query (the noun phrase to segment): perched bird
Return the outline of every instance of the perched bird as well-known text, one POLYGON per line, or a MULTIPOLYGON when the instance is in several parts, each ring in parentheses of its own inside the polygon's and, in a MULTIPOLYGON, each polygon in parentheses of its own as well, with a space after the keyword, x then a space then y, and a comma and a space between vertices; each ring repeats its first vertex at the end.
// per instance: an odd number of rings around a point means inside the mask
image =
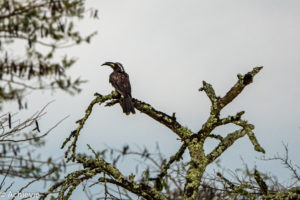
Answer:
POLYGON ((128 74, 125 71, 121 63, 115 62, 117 63, 110 62, 106 62, 101 66, 105 65, 110 66, 113 70, 114 71, 110 74, 109 81, 116 90, 123 98, 122 104, 123 112, 127 115, 131 113, 135 114, 135 110, 132 102, 131 91, 131 87, 128 74))

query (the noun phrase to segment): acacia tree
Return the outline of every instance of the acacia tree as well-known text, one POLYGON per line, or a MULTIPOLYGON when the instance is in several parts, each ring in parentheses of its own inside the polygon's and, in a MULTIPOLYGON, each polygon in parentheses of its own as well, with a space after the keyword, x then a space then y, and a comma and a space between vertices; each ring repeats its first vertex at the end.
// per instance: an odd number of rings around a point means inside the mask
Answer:
MULTIPOLYGON (((135 108, 168 128, 180 138, 182 145, 178 151, 166 161, 161 162, 161 171, 157 173, 146 171, 139 177, 133 174, 126 176, 116 167, 114 162, 110 163, 106 160, 103 154, 97 153, 89 147, 94 154, 94 157, 76 153, 76 144, 81 131, 93 110, 94 106, 98 104, 105 104, 107 106, 112 106, 120 102, 120 97, 117 92, 113 92, 107 95, 95 94, 95 98, 86 109, 84 117, 76 122, 78 126, 62 144, 62 148, 67 147, 65 154, 66 160, 76 162, 82 165, 83 169, 71 173, 62 181, 52 186, 40 199, 44 199, 50 194, 54 192, 58 192, 57 199, 69 199, 73 191, 82 183, 86 181, 97 177, 97 183, 104 185, 105 194, 108 192, 107 185, 114 185, 145 199, 172 199, 168 194, 166 184, 167 177, 170 177, 170 168, 180 160, 185 152, 189 153, 190 160, 183 166, 187 169, 184 178, 184 186, 181 199, 198 199, 200 190, 198 189, 203 181, 204 173, 208 166, 214 162, 232 145, 240 138, 247 136, 252 144, 255 151, 265 153, 264 149, 260 146, 253 131, 255 126, 241 118, 245 111, 239 112, 233 115, 223 118, 219 117, 222 109, 234 100, 244 89, 248 85, 252 82, 254 77, 263 67, 255 67, 253 70, 243 75, 238 74, 238 79, 234 86, 222 97, 217 96, 211 84, 203 81, 203 86, 198 90, 205 92, 211 102, 210 114, 207 120, 202 126, 198 132, 193 132, 187 127, 181 125, 176 119, 175 113, 169 115, 163 112, 157 110, 151 105, 134 98, 133 103, 135 108), (235 124, 241 128, 224 136, 212 134, 213 129, 228 124, 235 124), (218 140, 219 144, 209 153, 204 153, 204 143, 210 138, 218 140)), ((218 175, 223 181, 230 186, 234 194, 243 195, 251 199, 255 199, 255 197, 243 187, 237 187, 219 173, 218 175)), ((255 180, 265 198, 269 195, 266 184, 258 171, 255 171, 255 180)), ((129 147, 125 147, 122 152, 123 155, 127 153, 129 147)), ((148 152, 143 152, 142 157, 149 157, 148 152)))
MULTIPOLYGON (((85 7, 85 1, 79 0, 45 0, 41 1, 37 0, 0 0, 0 109, 6 101, 17 101, 19 105, 19 109, 27 108, 27 104, 23 99, 27 94, 34 90, 44 90, 48 89, 57 90, 62 90, 71 94, 80 93, 80 84, 84 82, 78 78, 73 80, 66 72, 75 63, 75 59, 65 56, 61 59, 55 58, 55 53, 58 48, 64 48, 81 44, 83 41, 89 43, 95 32, 85 36, 75 29, 75 21, 84 18, 89 10, 92 17, 97 17, 97 11, 92 9, 88 10, 85 7)), ((4 189, 4 184, 7 177, 15 177, 32 179, 36 180, 57 181, 61 172, 65 167, 65 163, 50 157, 43 161, 38 154, 32 154, 32 150, 42 146, 46 142, 42 139, 54 128, 59 124, 55 124, 50 130, 44 130, 39 127, 39 121, 44 114, 45 108, 43 108, 38 112, 26 119, 18 119, 18 115, 12 112, 2 113, 0 117, 0 147, 2 148, 0 152, 0 170, 3 177, 0 186, 0 192, 7 190, 12 186, 9 183, 4 189)))
MULTIPOLYGON (((56 49, 68 47, 79 44, 83 42, 89 42, 94 33, 84 37, 79 32, 74 29, 74 20, 83 18, 86 11, 85 6, 85 1, 79 0, 43 0, 45 1, 31 0, 24 1, 20 0, 2 0, 0 3, 0 101, 17 99, 20 103, 23 96, 28 90, 39 89, 53 89, 58 88, 71 93, 81 91, 78 87, 82 81, 78 79, 73 80, 67 75, 66 70, 74 64, 75 60, 71 58, 64 57, 60 62, 55 62, 53 58, 56 49), (11 45, 19 45, 25 48, 22 55, 14 55, 10 49, 17 47, 11 45), (48 47, 48 52, 44 49, 48 47)), ((91 10, 93 16, 96 17, 98 12, 91 10)))

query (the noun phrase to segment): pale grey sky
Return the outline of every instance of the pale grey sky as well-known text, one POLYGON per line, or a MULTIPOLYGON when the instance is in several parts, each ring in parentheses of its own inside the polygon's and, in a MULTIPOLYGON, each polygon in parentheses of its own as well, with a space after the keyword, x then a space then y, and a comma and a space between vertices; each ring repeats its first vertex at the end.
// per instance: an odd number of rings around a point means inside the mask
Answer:
MULTIPOLYGON (((72 116, 49 136, 48 146, 52 148, 51 153, 60 147, 61 143, 75 126, 75 121, 82 117, 85 109, 93 98, 95 91, 105 95, 113 90, 107 78, 111 72, 111 68, 99 67, 106 61, 122 62, 130 77, 134 97, 151 104, 156 108, 169 114, 176 112, 178 121, 196 132, 209 115, 209 101, 205 94, 198 92, 203 80, 212 83, 218 95, 224 95, 235 82, 237 73, 246 73, 256 66, 264 66, 263 70, 255 77, 254 83, 247 87, 240 96, 227 107, 222 114, 226 116, 242 110, 246 111, 244 118, 256 126, 255 133, 259 141, 266 151, 266 155, 271 156, 278 152, 283 152, 282 141, 289 144, 291 158, 299 164, 300 138, 300 105, 299 77, 300 73, 300 1, 294 0, 287 1, 273 0, 247 0, 207 1, 191 0, 187 1, 177 0, 152 1, 130 0, 112 0, 108 1, 89 1, 87 6, 99 9, 99 20, 84 19, 77 28, 86 33, 96 30, 100 33, 93 39, 91 44, 59 51, 62 53, 77 57, 78 61, 71 73, 89 81, 83 87, 83 93, 73 97, 58 92, 52 95, 35 93, 30 97, 30 106, 38 108, 47 103, 51 99, 56 99, 49 109, 48 115, 43 119, 45 127, 50 122, 70 114, 72 116)), ((106 108, 96 106, 89 120, 79 138, 79 151, 86 151, 87 142, 100 151, 105 145, 120 147, 125 144, 136 144, 153 148, 158 141, 165 155, 171 155, 180 145, 173 133, 142 114, 126 116, 122 113, 120 107, 106 108)), ((286 170, 271 167, 276 163, 267 163, 256 160, 261 154, 255 152, 247 137, 234 144, 221 158, 223 166, 233 169, 241 167, 240 155, 244 158, 250 166, 257 165, 259 169, 272 171, 285 181, 288 175, 286 170)), ((233 127, 228 127, 216 131, 224 136, 233 127)), ((213 148, 213 143, 207 145, 208 150, 213 148)))

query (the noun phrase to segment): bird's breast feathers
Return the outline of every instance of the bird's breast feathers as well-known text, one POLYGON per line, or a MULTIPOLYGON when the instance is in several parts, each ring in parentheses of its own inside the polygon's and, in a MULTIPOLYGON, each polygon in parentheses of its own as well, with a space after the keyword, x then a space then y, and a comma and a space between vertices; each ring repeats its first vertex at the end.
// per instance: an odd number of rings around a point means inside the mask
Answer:
POLYGON ((123 96, 131 95, 131 88, 128 74, 124 72, 113 72, 110 76, 109 81, 116 90, 123 96))

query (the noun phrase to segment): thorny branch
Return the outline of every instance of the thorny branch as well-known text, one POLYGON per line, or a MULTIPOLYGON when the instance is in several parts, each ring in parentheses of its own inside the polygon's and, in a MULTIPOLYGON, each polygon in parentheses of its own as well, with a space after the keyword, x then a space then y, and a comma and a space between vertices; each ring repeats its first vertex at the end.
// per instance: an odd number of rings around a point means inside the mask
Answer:
MULTIPOLYGON (((1 164, 1 168, 0 173, 2 174, 6 173, 6 175, 2 180, 1 186, 3 186, 6 176, 15 178, 34 179, 26 187, 37 181, 48 181, 55 182, 59 177, 59 172, 65 169, 66 165, 62 160, 54 159, 50 158, 41 160, 38 155, 32 153, 32 147, 44 144, 43 138, 46 136, 62 122, 65 118, 61 120, 47 130, 39 127, 39 122, 42 116, 46 114, 46 109, 51 102, 50 102, 40 110, 24 120, 16 120, 17 115, 8 113, 0 116, 0 121, 2 132, 0 136, 0 147, 2 147, 2 151, 0 152, 1 164)), ((11 187, 13 183, 11 183, 11 187)))

